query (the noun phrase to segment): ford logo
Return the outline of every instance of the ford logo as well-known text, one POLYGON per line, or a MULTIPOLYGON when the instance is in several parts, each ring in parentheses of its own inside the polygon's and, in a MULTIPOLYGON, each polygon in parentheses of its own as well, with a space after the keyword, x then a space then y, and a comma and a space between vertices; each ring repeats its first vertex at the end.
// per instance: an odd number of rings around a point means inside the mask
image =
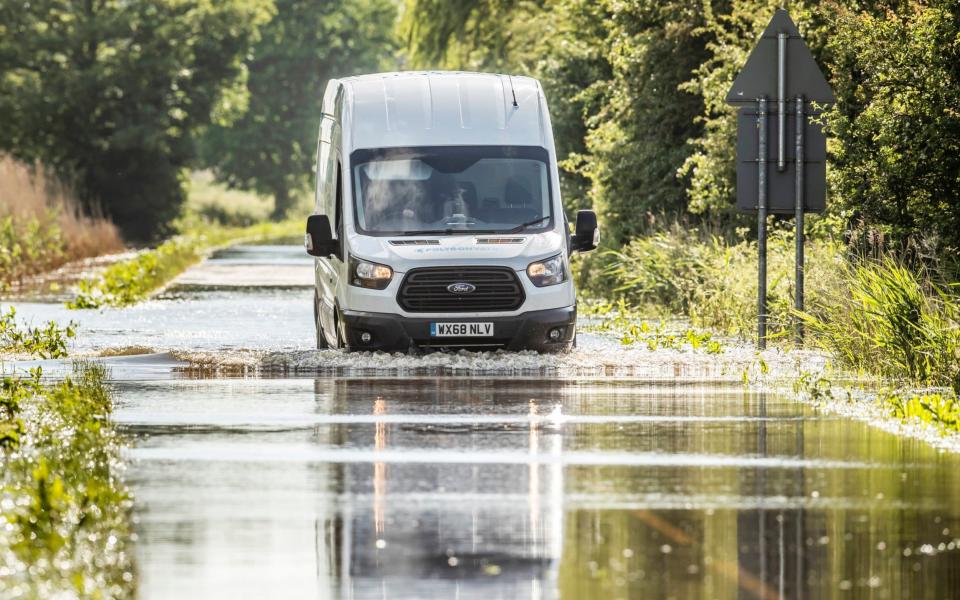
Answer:
POLYGON ((468 294, 473 292, 476 290, 476 286, 472 284, 464 282, 459 282, 448 285, 446 289, 451 293, 456 294, 468 294))

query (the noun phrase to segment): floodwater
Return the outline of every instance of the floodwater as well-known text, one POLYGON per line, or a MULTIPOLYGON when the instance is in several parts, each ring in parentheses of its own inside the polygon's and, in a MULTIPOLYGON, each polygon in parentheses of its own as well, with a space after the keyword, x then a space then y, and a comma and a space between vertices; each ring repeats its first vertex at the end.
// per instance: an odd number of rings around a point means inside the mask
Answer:
MULTIPOLYGON (((461 358, 460 368, 413 375, 407 358, 356 358, 363 372, 346 368, 287 376, 193 376, 165 354, 110 359, 118 405, 115 417, 132 439, 126 476, 135 497, 137 565, 141 598, 539 599, 650 598, 920 598, 960 598, 960 457, 851 421, 826 415, 783 395, 674 370, 624 377, 571 371, 544 356, 541 369, 504 371, 502 364, 535 365, 538 357, 461 358)), ((173 349, 228 353, 243 349, 303 355, 312 337, 308 262, 294 249, 260 247, 224 253, 187 275, 161 298, 127 310, 66 314, 54 305, 18 305, 19 314, 30 318, 81 317, 79 347, 86 351, 140 345, 159 352, 173 349), (256 270, 270 271, 269 286, 251 284, 256 270)), ((617 347, 598 336, 584 336, 577 365, 617 347)), ((629 359, 660 365, 658 353, 637 353, 629 359)))

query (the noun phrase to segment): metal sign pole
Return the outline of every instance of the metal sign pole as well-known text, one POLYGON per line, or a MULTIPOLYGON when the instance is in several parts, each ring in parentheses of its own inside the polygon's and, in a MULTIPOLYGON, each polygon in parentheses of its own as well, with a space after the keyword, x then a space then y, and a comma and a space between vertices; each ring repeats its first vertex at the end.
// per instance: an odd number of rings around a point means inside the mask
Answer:
POLYGON ((767 98, 763 95, 759 100, 758 123, 759 127, 758 188, 758 321, 758 347, 762 350, 766 348, 767 304, 767 234, 766 230, 767 214, 767 155, 768 132, 767 123, 768 115, 767 98))
POLYGON ((836 103, 836 98, 796 25, 785 9, 777 9, 727 92, 726 103, 737 107, 737 209, 743 212, 758 213, 758 348, 766 349, 769 314, 767 291, 767 215, 794 215, 796 219, 796 280, 794 304, 797 316, 782 325, 794 325, 794 334, 797 345, 802 344, 804 333, 799 312, 804 309, 804 218, 806 212, 823 212, 826 207, 826 137, 820 124, 809 120, 804 110, 807 103, 826 106, 836 103), (788 158, 788 129, 793 126, 787 116, 796 105, 795 160, 788 158), (769 127, 776 127, 775 140, 770 139, 769 127), (775 110, 776 121, 771 120, 769 110, 775 110), (752 109, 758 105, 756 120, 752 109))
POLYGON ((786 136, 786 63, 787 41, 788 35, 784 32, 779 32, 777 37, 778 45, 777 96, 778 126, 778 157, 777 168, 778 172, 784 172, 787 167, 785 152, 786 136))
MULTIPOLYGON (((796 145, 795 188, 796 252, 795 290, 795 310, 801 313, 804 309, 804 208, 804 145, 805 113, 803 94, 796 97, 796 130, 795 141, 796 145)), ((803 324, 798 315, 795 319, 795 341, 798 346, 802 345, 804 336, 803 324)))

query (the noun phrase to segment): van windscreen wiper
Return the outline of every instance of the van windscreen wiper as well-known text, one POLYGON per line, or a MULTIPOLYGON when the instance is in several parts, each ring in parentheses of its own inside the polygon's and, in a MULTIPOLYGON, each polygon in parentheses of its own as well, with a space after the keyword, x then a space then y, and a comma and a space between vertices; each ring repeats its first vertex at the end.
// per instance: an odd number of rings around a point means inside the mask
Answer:
POLYGON ((528 227, 542 222, 551 219, 549 215, 518 225, 509 231, 508 233, 519 233, 528 227))

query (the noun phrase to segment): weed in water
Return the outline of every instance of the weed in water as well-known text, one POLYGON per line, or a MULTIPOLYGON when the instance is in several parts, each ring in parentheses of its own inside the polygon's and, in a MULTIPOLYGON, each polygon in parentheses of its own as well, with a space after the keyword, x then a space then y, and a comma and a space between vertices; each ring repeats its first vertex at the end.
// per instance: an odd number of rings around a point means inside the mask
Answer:
POLYGON ((6 377, 0 387, 0 425, 7 431, 16 430, 0 448, 0 574, 0 597, 51 598, 55 597, 130 598, 134 591, 134 573, 130 548, 132 532, 129 494, 118 476, 121 441, 110 422, 111 402, 107 389, 105 368, 97 364, 77 364, 73 374, 59 383, 43 384, 39 368, 27 378, 6 377))
POLYGON ((905 422, 918 421, 933 427, 942 434, 950 432, 960 432, 960 402, 956 396, 951 393, 916 393, 912 394, 888 393, 881 395, 880 400, 889 410, 892 416, 905 422))
POLYGON ((11 307, 4 313, 0 313, 0 353, 24 354, 42 358, 61 358, 67 355, 67 340, 75 336, 76 325, 72 322, 63 327, 52 321, 48 322, 45 326, 37 328, 19 326, 15 320, 16 313, 15 308, 11 307))

